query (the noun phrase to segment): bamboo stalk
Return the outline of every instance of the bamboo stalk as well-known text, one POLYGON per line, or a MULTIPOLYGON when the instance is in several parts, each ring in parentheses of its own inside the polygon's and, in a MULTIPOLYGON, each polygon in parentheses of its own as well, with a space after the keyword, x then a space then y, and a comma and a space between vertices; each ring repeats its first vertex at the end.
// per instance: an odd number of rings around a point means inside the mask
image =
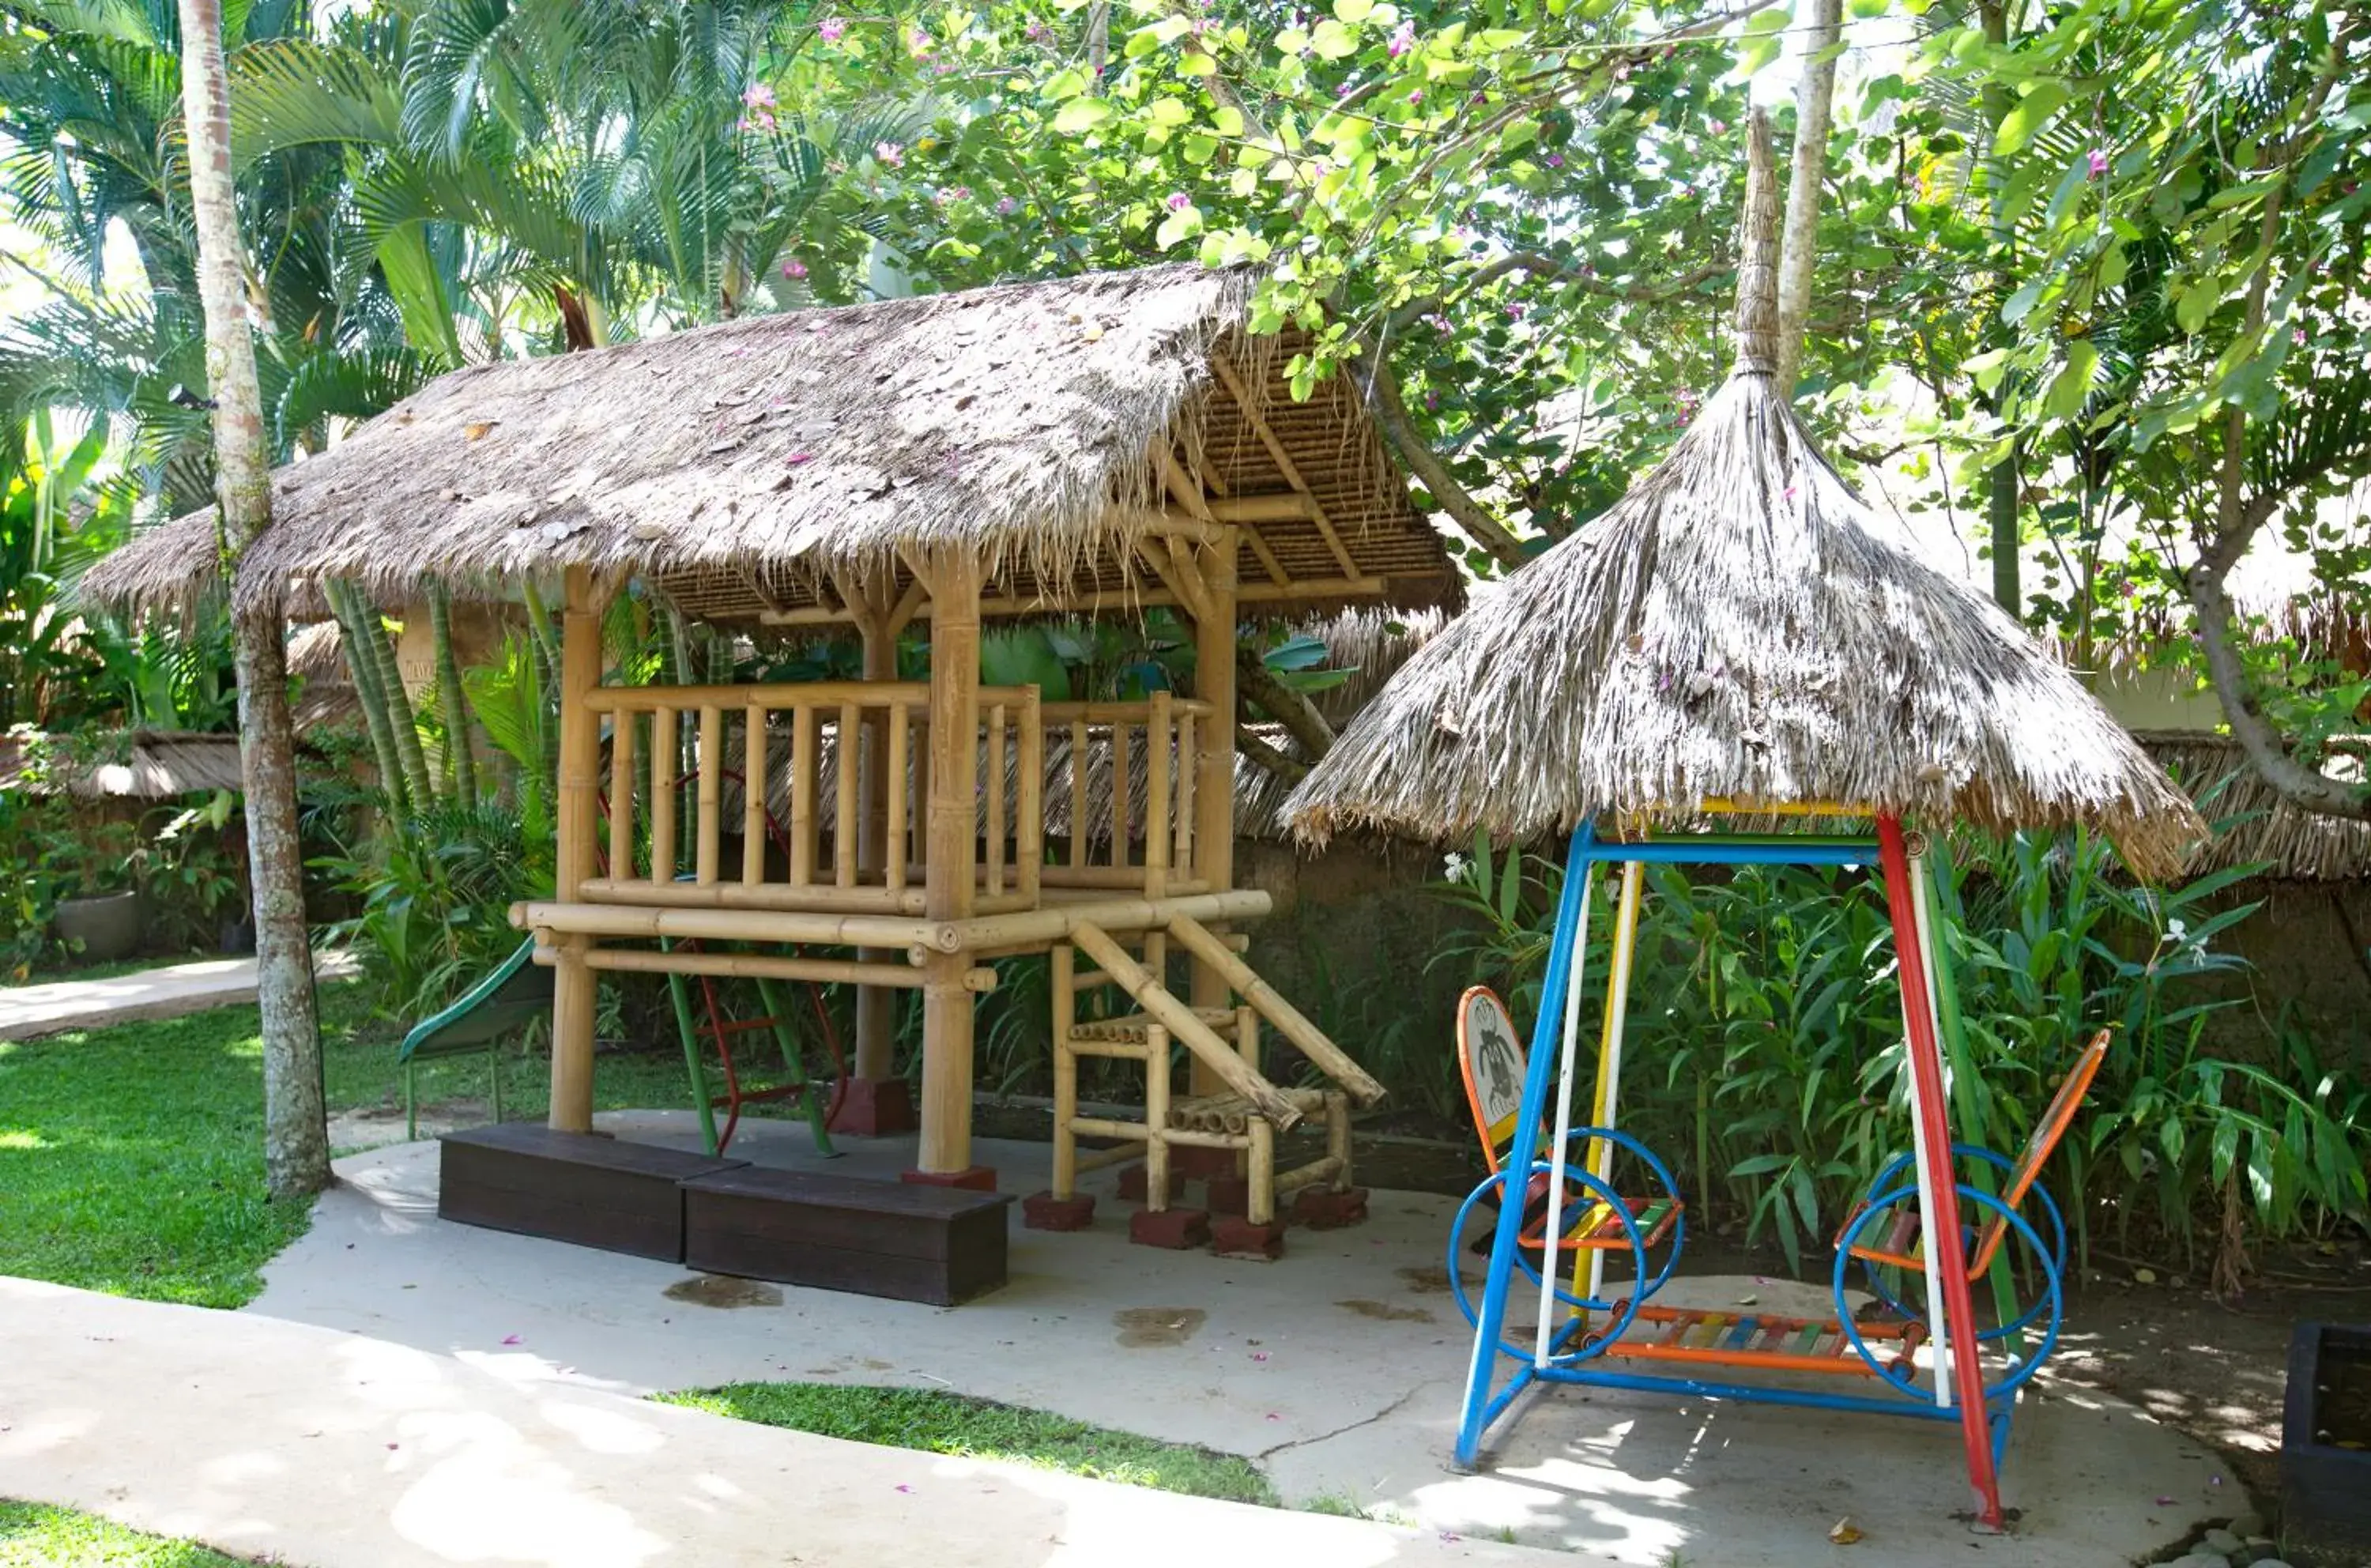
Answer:
POLYGON ((834 752, 836 775, 835 822, 833 847, 834 881, 841 889, 856 886, 859 865, 857 847, 859 830, 857 823, 861 711, 856 702, 843 702, 839 709, 834 752))
POLYGON ((1274 1222, 1276 1203, 1275 1130, 1266 1121, 1254 1120, 1247 1127, 1249 1144, 1247 1218, 1253 1225, 1266 1225, 1274 1222))
POLYGON ((1075 1171, 1081 1173, 1130 1161, 1140 1157, 1140 1151, 1132 1144, 1143 1141, 1140 1127, 1138 1137, 1130 1142, 1124 1142, 1113 1147, 1081 1152, 1074 1159, 1075 1171))
POLYGON ((791 822, 790 883, 805 887, 815 882, 817 850, 816 799, 820 767, 816 709, 803 702, 793 705, 791 822))
POLYGON ((1341 1178, 1347 1174, 1347 1161, 1328 1155, 1272 1177, 1271 1185, 1276 1198, 1287 1197, 1305 1187, 1331 1179, 1337 1192, 1347 1184, 1341 1178))
POLYGON ((608 868, 612 879, 633 880, 633 824, 636 777, 636 736, 640 720, 631 714, 619 714, 613 723, 608 786, 609 837, 608 868))
MULTIPOLYGON (((567 568, 559 706, 560 721, 555 824, 555 885, 561 897, 575 898, 595 868, 599 768, 598 719, 583 700, 599 681, 601 660, 599 608, 591 571, 582 567, 567 568)), ((591 1130, 596 980, 584 962, 589 942, 577 935, 562 942, 554 986, 548 1124, 560 1131, 584 1132, 591 1130)))
POLYGON ((1042 883, 1045 836, 1043 803, 1045 736, 1039 689, 1026 687, 1018 727, 1019 784, 1016 806, 1016 841, 1017 876, 1021 891, 1033 905, 1039 899, 1042 883))
POLYGON ((1180 917, 1168 922, 1168 929, 1184 947, 1226 982, 1328 1077, 1333 1078, 1362 1104, 1372 1104, 1383 1096, 1385 1090, 1230 949, 1227 943, 1190 917, 1180 917))
POLYGON ((1333 1185, 1337 1192, 1351 1185, 1353 1147, 1347 1094, 1328 1092, 1325 1098, 1327 1145, 1330 1158, 1339 1163, 1333 1185))
MULTIPOLYGON (((1151 714, 1151 699, 1134 701, 1084 701, 1044 702, 1040 707, 1041 717, 1046 724, 1141 722, 1151 714)), ((1208 718, 1214 710, 1210 702, 1198 698, 1166 692, 1174 712, 1208 718)))
POLYGON ((669 708, 653 711, 650 762, 651 773, 650 823, 651 834, 651 881, 660 883, 672 883, 676 875, 677 859, 677 713, 669 708))
POLYGON ((744 709, 744 835, 742 882, 751 887, 764 883, 768 834, 767 801, 769 778, 767 711, 761 707, 750 706, 744 709))
MULTIPOLYGON (((1150 1141, 1150 1129, 1144 1124, 1097 1118, 1075 1117, 1071 1124, 1079 1136, 1120 1139, 1139 1143, 1150 1141)), ((1117 1151, 1102 1151, 1078 1157, 1078 1169, 1090 1169, 1096 1165, 1122 1162, 1138 1158, 1138 1151, 1130 1147, 1117 1151), (1118 1158, 1108 1159, 1098 1159, 1097 1154, 1115 1154, 1118 1158)), ((1171 1135, 1171 1142, 1191 1142, 1191 1137, 1171 1135)))
POLYGON ((1116 976, 1135 1000, 1165 1027, 1232 1090, 1250 1101, 1280 1130, 1288 1130, 1301 1119, 1300 1111, 1264 1078, 1250 1069, 1231 1046, 1196 1015, 1188 1006, 1159 985, 1109 934, 1093 924, 1078 923, 1071 931, 1072 940, 1105 970, 1116 976))
POLYGON ((711 706, 700 709, 696 753, 699 774, 696 792, 698 810, 695 880, 701 886, 714 885, 720 875, 722 828, 722 779, 724 757, 723 709, 711 706))
MULTIPOLYGON (((1144 893, 1143 876, 1139 868, 1096 865, 1080 866, 1052 866, 1042 869, 1041 884, 1047 888, 1093 890, 1106 889, 1144 893)), ((1175 877, 1174 872, 1166 882, 1164 896, 1208 892, 1207 885, 1196 879, 1175 877)))
POLYGON ((1144 930, 1162 926, 1180 915, 1200 921, 1255 918, 1270 913, 1273 900, 1264 890, 1247 889, 1220 894, 1173 894, 1161 900, 1096 898, 1065 905, 983 916, 941 924, 932 933, 945 951, 972 951, 1006 947, 1025 951, 1058 939, 1082 926, 1099 928, 1105 933, 1144 930))
POLYGON ((755 706, 778 710, 803 704, 829 706, 845 702, 879 703, 895 698, 918 703, 927 701, 928 684, 919 682, 841 681, 756 683, 748 685, 693 685, 607 686, 596 688, 588 704, 595 711, 649 711, 671 709, 680 712, 709 707, 755 706))
POLYGON ((902 892, 906 885, 910 808, 908 757, 910 714, 903 700, 894 700, 890 703, 887 737, 886 786, 887 820, 885 838, 886 886, 902 892))
POLYGON ((1004 892, 1006 764, 1006 707, 1001 702, 988 704, 985 721, 986 776, 984 779, 985 809, 984 864, 986 891, 992 895, 1004 892))
POLYGON ((1172 809, 1174 819, 1174 845, 1169 863, 1172 868, 1191 868, 1194 864, 1193 851, 1198 760, 1196 751, 1197 716, 1182 707, 1177 721, 1175 767, 1175 801, 1172 809))

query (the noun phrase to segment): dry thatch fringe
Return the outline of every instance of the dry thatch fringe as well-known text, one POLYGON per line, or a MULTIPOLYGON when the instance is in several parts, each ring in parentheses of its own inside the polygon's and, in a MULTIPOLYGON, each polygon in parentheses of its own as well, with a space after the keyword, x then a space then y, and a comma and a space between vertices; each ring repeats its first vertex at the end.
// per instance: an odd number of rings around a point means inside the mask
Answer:
POLYGON ((1733 375, 1666 460, 1613 509, 1521 571, 1413 658, 1287 803, 1289 820, 1313 841, 1357 825, 1460 843, 1478 829, 1513 839, 1572 828, 1582 821, 1691 814, 1706 798, 1854 802, 1936 821, 1953 816, 1996 830, 2088 822, 2108 834, 2143 876, 2172 875, 2203 825, 2189 802, 2090 695, 1986 599, 1934 569, 1825 462, 1763 372, 1733 375))
POLYGON ((78 800, 161 801, 193 792, 242 790, 237 736, 215 732, 134 730, 110 734, 81 733, 71 737, 43 737, 37 734, 0 736, 0 790, 22 790, 38 795, 64 794, 78 800), (27 754, 47 739, 55 746, 38 784, 26 776, 27 754))
MULTIPOLYGON (((1162 501, 1150 453, 1163 440, 1203 454, 1212 350, 1227 340, 1247 379, 1265 386, 1276 340, 1240 339, 1254 275, 1181 265, 736 321, 601 351, 479 366, 443 377, 340 444, 276 475, 275 524, 240 568, 239 602, 305 615, 319 579, 344 576, 381 605, 408 603, 424 577, 445 580, 458 595, 582 564, 672 586, 695 577, 764 609, 781 572, 793 572, 805 598, 824 573, 895 574, 900 549, 952 549, 1043 584, 1065 582, 1123 539, 1128 512, 1162 501)), ((156 530, 93 568, 83 586, 95 601, 141 612, 179 606, 212 583, 217 570, 211 511, 156 530)), ((1428 539, 1389 477, 1379 445, 1347 484, 1391 502, 1399 526, 1428 539)))
POLYGON ((2242 865, 2263 864, 2263 876, 2284 880, 2342 882, 2371 874, 2371 824, 2309 813, 2285 801, 2261 778, 2235 740, 2198 732, 2145 732, 2137 738, 2147 752, 2172 773, 2217 827, 2213 836, 2197 846, 2186 864, 2187 872, 2194 877, 2242 865))

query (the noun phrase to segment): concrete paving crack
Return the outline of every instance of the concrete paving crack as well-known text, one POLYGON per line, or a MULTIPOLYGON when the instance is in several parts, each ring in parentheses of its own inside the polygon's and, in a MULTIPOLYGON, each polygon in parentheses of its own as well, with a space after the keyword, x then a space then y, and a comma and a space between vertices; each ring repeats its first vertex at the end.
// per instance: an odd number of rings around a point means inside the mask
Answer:
POLYGON ((1394 1415, 1431 1384, 1421 1383, 1411 1388, 1383 1408, 1367 1416, 1325 1432, 1280 1443, 1256 1452, 1252 1457, 1258 1461, 1265 1461, 1277 1455, 1291 1449, 1324 1442, 1359 1429, 1386 1420, 1394 1415))

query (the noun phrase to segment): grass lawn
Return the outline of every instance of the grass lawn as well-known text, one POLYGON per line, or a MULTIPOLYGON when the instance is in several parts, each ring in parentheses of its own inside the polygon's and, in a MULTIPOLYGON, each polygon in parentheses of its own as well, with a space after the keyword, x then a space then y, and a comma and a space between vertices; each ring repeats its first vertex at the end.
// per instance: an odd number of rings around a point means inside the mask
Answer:
MULTIPOLYGON (((137 1297, 222 1308, 238 1307, 260 1290, 260 1267, 306 1228, 306 1210, 268 1203, 262 1186, 260 1051, 256 1009, 249 1006, 0 1045, 0 1272, 137 1297)), ((395 1027, 372 1020, 350 987, 323 986, 325 1073, 330 1112, 400 1106, 395 1027)), ((681 1056, 671 1049, 599 1057, 595 1088, 603 1107, 688 1105, 681 1056)), ((503 1061, 506 1115, 539 1116, 549 1090, 542 1055, 508 1052, 503 1061)), ((422 1102, 487 1093, 482 1057, 424 1064, 419 1078, 422 1102)))
POLYGON ((227 1557, 192 1542, 149 1536, 74 1510, 0 1500, 0 1568, 247 1568, 239 1560, 227 1557))
POLYGON ((1278 1505, 1279 1500, 1266 1477, 1250 1459, 1091 1425, 1057 1415, 934 1390, 760 1381, 656 1396, 663 1401, 792 1430, 956 1457, 1015 1460, 1086 1477, 1237 1502, 1278 1505))

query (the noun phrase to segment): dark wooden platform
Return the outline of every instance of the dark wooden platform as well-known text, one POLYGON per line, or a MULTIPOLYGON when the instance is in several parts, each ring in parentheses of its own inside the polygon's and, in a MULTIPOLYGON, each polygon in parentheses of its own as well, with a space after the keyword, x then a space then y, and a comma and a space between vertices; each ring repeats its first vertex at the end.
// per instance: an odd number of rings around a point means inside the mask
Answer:
POLYGON ((740 1169, 743 1162, 584 1134, 558 1133, 538 1124, 509 1123, 448 1134, 442 1141, 438 1213, 441 1218, 674 1262, 684 1260, 685 1210, 683 1182, 740 1169))
POLYGON ((685 1180, 686 1264, 705 1271, 949 1306, 997 1288, 1007 1280, 1007 1194, 746 1166, 685 1180))

